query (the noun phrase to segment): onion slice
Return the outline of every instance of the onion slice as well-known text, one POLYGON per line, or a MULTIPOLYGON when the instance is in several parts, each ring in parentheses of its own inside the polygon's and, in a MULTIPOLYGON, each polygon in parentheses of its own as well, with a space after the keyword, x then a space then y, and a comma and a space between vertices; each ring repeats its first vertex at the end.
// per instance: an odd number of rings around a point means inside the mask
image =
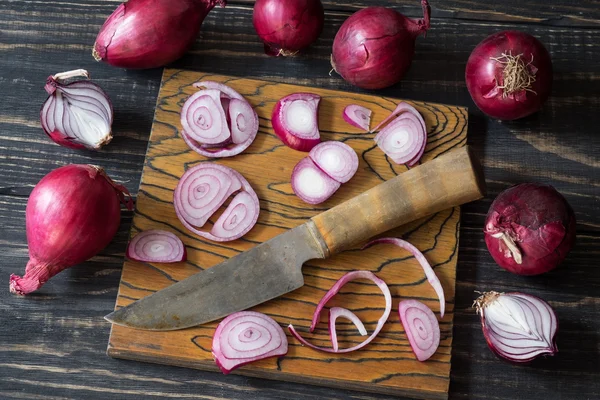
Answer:
POLYGON ((340 183, 323 172, 313 161, 310 157, 306 157, 297 164, 292 172, 291 181, 291 185, 294 192, 300 199, 309 204, 319 204, 325 201, 335 193, 340 188, 340 183))
POLYGON ((272 123, 275 134, 289 147, 296 150, 308 152, 320 142, 320 134, 318 126, 318 109, 321 97, 318 95, 310 93, 294 93, 279 100, 275 105, 272 116, 272 123))
POLYGON ((187 256, 185 247, 180 239, 174 234, 170 232, 162 230, 148 230, 139 233, 132 239, 128 246, 126 256, 132 260, 144 262, 149 262, 168 263, 185 261, 187 256))
POLYGON ((410 252, 420 264, 424 271, 428 281, 435 291, 439 299, 440 305, 440 317, 443 318, 445 311, 445 297, 443 289, 439 280, 433 269, 423 254, 413 245, 408 242, 401 239, 388 237, 389 238, 383 238, 375 239, 369 242, 362 248, 363 250, 377 244, 392 244, 402 248, 410 252))
POLYGON ((219 324, 213 336, 212 353, 218 366, 225 375, 235 369, 252 362, 268 358, 287 355, 288 349, 288 341, 283 329, 269 316, 254 311, 243 311, 229 315, 219 324))
POLYGON ((397 118, 378 133, 374 139, 380 149, 397 164, 407 164, 416 162, 420 158, 419 155, 426 139, 426 135, 423 131, 419 121, 417 117, 410 113, 404 113, 397 118))
POLYGON ((345 143, 333 141, 327 141, 319 144, 310 151, 309 156, 319 168, 332 178, 341 183, 346 183, 354 176, 358 169, 359 160, 355 151, 345 143))
POLYGON ((221 92, 213 89, 208 89, 197 92, 188 98, 182 107, 181 116, 181 124, 190 137, 200 143, 207 144, 219 144, 232 137, 227 123, 226 116, 221 103, 221 92))
POLYGON ((385 282, 369 271, 353 271, 344 275, 325 295, 317 305, 310 328, 311 333, 320 319, 320 313, 327 302, 348 282, 358 279, 366 279, 370 280, 380 288, 384 296, 386 305, 383 314, 378 321, 376 328, 370 336, 361 343, 349 348, 335 350, 331 348, 320 347, 310 343, 300 336, 291 324, 288 327, 291 334, 304 345, 314 349, 330 353, 346 353, 361 349, 368 344, 379 334, 390 314, 392 306, 392 297, 389 289, 385 282))
POLYGON ((367 334, 366 328, 358 316, 351 311, 347 309, 339 307, 331 307, 329 311, 329 329, 332 346, 334 351, 338 351, 339 347, 337 337, 336 325, 336 321, 338 317, 342 317, 347 319, 351 321, 356 327, 359 331, 362 336, 366 336, 367 334))
POLYGON ((416 300, 404 300, 399 303, 399 315, 403 326, 412 349, 416 357, 420 361, 425 361, 431 357, 437 350, 439 346, 441 333, 440 332, 439 324, 433 312, 424 304, 416 300))
POLYGON ((348 123, 353 126, 366 131, 369 132, 370 128, 371 117, 372 111, 365 107, 358 105, 352 104, 345 107, 343 113, 343 119, 348 123))

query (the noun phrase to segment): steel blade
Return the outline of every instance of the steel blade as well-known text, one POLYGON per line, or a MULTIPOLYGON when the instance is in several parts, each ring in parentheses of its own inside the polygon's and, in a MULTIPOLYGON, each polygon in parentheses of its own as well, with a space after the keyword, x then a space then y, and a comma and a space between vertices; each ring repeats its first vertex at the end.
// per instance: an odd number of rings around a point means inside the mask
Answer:
POLYGON ((237 311, 244 310, 299 288, 304 284, 301 268, 304 262, 316 258, 324 258, 323 245, 315 234, 313 221, 309 221, 220 264, 216 265, 109 314, 105 318, 112 323, 138 329, 163 331, 182 329, 202 324, 225 316, 237 311))

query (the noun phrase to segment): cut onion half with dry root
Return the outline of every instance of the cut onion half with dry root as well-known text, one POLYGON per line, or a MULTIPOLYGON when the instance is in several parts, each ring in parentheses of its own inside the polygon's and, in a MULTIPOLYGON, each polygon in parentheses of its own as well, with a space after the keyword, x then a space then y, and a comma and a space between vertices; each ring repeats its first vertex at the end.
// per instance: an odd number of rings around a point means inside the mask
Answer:
POLYGON ((174 234, 170 232, 162 230, 148 230, 139 233, 132 239, 128 246, 126 256, 132 260, 144 262, 171 263, 185 261, 187 256, 185 247, 180 239, 174 234))
POLYGON ((372 111, 365 107, 358 105, 352 104, 345 107, 343 113, 343 118, 346 122, 355 127, 363 130, 369 132, 370 128, 371 117, 372 111))
POLYGON ((294 192, 300 199, 309 204, 315 205, 324 202, 336 192, 340 188, 340 183, 323 172, 313 161, 310 157, 306 157, 297 164, 292 172, 291 185, 294 192))
POLYGON ((246 234, 255 224, 258 218, 260 210, 258 197, 246 179, 240 174, 231 168, 214 163, 205 162, 189 169, 181 178, 174 192, 174 206, 178 218, 187 229, 200 236, 215 241, 229 241, 237 239, 246 234), (208 220, 224 203, 233 193, 237 193, 224 212, 215 223, 210 232, 199 230, 208 220))
POLYGON ((320 142, 320 134, 318 124, 318 109, 321 98, 319 95, 308 93, 294 93, 279 100, 275 105, 272 116, 272 125, 275 133, 283 142, 287 146, 295 150, 308 152, 320 142))
POLYGON ((212 353, 218 366, 225 375, 237 368, 250 363, 272 357, 285 356, 288 351, 288 343, 286 335, 278 323, 268 316, 257 312, 249 311, 243 311, 229 315, 219 324, 213 336, 212 353))
POLYGON ((45 89, 49 95, 42 108, 40 114, 41 125, 45 133, 55 142, 60 145, 68 148, 97 150, 111 141, 112 137, 113 110, 111 101, 105 91, 96 84, 89 81, 89 75, 87 71, 80 69, 57 74, 47 78, 45 89), (77 77, 87 78, 66 84, 65 81, 77 77))
POLYGON ((328 141, 319 144, 310 151, 309 156, 319 168, 332 178, 341 183, 346 183, 354 176, 358 169, 359 161, 356 152, 348 145, 342 142, 328 141))
POLYGON ((414 354, 419 361, 425 361, 431 357, 437 350, 439 346, 441 333, 438 322, 433 312, 424 304, 416 300, 404 300, 399 303, 399 316, 414 354))

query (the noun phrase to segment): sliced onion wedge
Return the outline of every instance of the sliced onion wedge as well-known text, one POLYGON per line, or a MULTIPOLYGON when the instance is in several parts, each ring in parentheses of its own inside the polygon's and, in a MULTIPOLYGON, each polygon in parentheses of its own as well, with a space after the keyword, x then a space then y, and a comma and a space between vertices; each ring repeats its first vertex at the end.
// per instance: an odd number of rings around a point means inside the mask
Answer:
POLYGON ((183 225, 192 232, 202 237, 216 241, 229 241, 237 239, 245 234, 255 225, 260 211, 258 197, 250 185, 244 177, 233 169, 214 163, 205 162, 189 169, 181 178, 174 192, 174 205, 177 216, 183 225), (214 225, 211 232, 199 230, 208 220, 224 203, 230 196, 237 192, 238 193, 214 225))
POLYGON ((319 168, 332 178, 341 183, 346 183, 354 176, 358 169, 359 162, 357 154, 351 147, 344 143, 333 141, 327 141, 319 144, 310 151, 309 156, 319 168))
POLYGON ((244 365, 271 357, 284 356, 288 351, 288 341, 283 329, 269 316, 254 311, 243 311, 229 315, 219 324, 213 336, 212 353, 218 366, 225 375, 233 370, 244 365))
POLYGON ((355 325, 359 332, 362 336, 366 336, 367 334, 366 328, 358 316, 351 311, 347 309, 338 307, 332 307, 329 311, 329 329, 332 346, 333 350, 337 352, 339 348, 338 342, 337 338, 336 323, 337 318, 341 317, 345 318, 349 320, 355 325))
POLYGON ((229 139, 231 135, 221 101, 221 92, 213 89, 207 89, 196 93, 188 98, 182 107, 181 116, 181 124, 190 137, 200 143, 207 144, 219 144, 229 139))
POLYGON ((408 242, 398 238, 393 238, 381 238, 370 241, 362 248, 365 249, 377 244, 392 244, 402 248, 410 252, 420 264, 424 271, 428 281, 438 296, 440 304, 440 315, 442 319, 445 312, 445 297, 443 288, 437 276, 429 263, 423 254, 413 245, 408 242))
POLYGON ((309 204, 319 204, 325 201, 335 193, 340 188, 340 183, 326 174, 315 164, 311 158, 306 157, 297 164, 292 172, 291 185, 294 192, 300 199, 309 204))
POLYGON ((397 164, 407 164, 413 161, 417 158, 426 136, 422 133, 422 129, 418 120, 413 114, 405 113, 389 124, 376 135, 374 139, 380 149, 397 164))
POLYGON ((380 288, 385 298, 385 309, 383 314, 378 321, 376 328, 370 336, 361 343, 349 348, 335 350, 331 348, 320 347, 313 344, 301 337, 291 324, 288 327, 291 334, 304 345, 314 349, 330 353, 348 353, 362 348, 368 344, 379 334, 390 314, 392 306, 392 297, 388 287, 385 282, 369 271, 354 271, 346 274, 328 291, 318 304, 314 314, 310 329, 311 333, 319 320, 321 311, 327 302, 348 282, 358 279, 366 279, 370 280, 380 288))
POLYGON ((346 122, 355 127, 364 130, 368 132, 370 129, 371 116, 372 112, 371 110, 365 107, 358 105, 352 104, 345 107, 343 113, 343 118, 346 122))
POLYGON ((185 261, 187 256, 185 247, 180 239, 174 234, 170 232, 162 230, 148 230, 139 233, 132 239, 128 246, 126 254, 127 258, 137 261, 146 262, 171 263, 185 261))
POLYGON ((416 300, 404 300, 399 303, 399 316, 414 354, 419 361, 425 361, 431 357, 437 350, 439 346, 441 333, 440 332, 439 324, 433 312, 424 304, 416 300))
POLYGON ((275 105, 272 116, 272 124, 275 134, 289 147, 296 150, 308 152, 320 142, 320 134, 318 126, 318 109, 321 97, 318 95, 310 93, 294 93, 279 100, 275 105))

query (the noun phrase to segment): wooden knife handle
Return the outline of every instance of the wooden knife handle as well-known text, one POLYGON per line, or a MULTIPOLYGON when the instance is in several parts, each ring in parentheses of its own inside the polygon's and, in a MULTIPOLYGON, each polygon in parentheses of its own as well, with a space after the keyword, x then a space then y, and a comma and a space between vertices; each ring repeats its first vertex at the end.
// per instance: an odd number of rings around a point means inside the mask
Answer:
POLYGON ((375 187, 356 197, 312 218, 330 253, 337 253, 365 240, 401 225, 440 211, 482 198, 485 194, 485 182, 481 165, 467 145, 429 161, 375 187))

